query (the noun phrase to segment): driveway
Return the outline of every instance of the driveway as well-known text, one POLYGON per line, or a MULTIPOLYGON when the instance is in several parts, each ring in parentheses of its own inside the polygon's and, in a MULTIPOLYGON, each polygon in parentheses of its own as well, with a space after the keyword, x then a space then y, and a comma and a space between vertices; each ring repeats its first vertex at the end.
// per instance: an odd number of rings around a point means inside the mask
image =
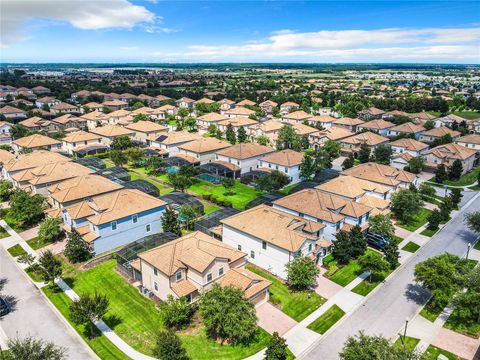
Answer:
POLYGON ((256 308, 258 320, 258 325, 264 329, 271 334, 276 331, 281 335, 285 334, 289 330, 295 326, 297 322, 285 314, 280 310, 268 302, 266 302, 256 308))
POLYGON ((27 277, 17 266, 14 261, 7 253, 3 246, 0 246, 0 280, 5 279, 6 283, 2 292, 3 295, 9 297, 13 306, 13 311, 7 315, 0 319, 0 334, 4 333, 7 337, 12 338, 18 336, 22 338, 30 335, 36 338, 42 338, 48 341, 52 341, 57 345, 65 347, 67 350, 69 360, 82 360, 99 359, 80 337, 66 322, 56 311, 52 309, 46 299, 41 295, 39 290, 33 285, 27 277))

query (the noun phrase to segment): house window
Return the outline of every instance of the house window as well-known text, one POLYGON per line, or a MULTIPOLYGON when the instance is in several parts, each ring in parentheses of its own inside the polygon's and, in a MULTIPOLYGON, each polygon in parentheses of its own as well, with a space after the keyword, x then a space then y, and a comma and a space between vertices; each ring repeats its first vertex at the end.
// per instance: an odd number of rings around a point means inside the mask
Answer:
POLYGON ((266 241, 262 241, 262 247, 265 251, 267 249, 267 245, 266 241))
POLYGON ((151 230, 151 225, 149 224, 147 224, 145 228, 146 230, 146 232, 150 232, 151 230))
POLYGON ((237 248, 240 252, 242 250, 242 246, 239 244, 237 247, 237 248))
POLYGON ((312 250, 312 246, 311 242, 308 246, 308 251, 311 252, 312 250))
POLYGON ((155 291, 158 291, 158 286, 157 282, 154 282, 154 287, 155 291))
POLYGON ((157 268, 154 268, 154 275, 157 276, 158 275, 158 271, 157 268))
POLYGON ((285 173, 288 173, 288 169, 286 166, 284 169, 285 173))
POLYGON ((116 230, 117 228, 117 223, 116 221, 112 221, 111 224, 111 230, 116 230))
POLYGON ((136 214, 132 216, 132 223, 137 223, 138 221, 138 214, 137 216, 136 214))
POLYGON ((187 299, 187 303, 192 303, 192 294, 188 294, 185 298, 187 299))
POLYGON ((182 278, 182 271, 177 271, 176 274, 176 281, 180 281, 182 278))
POLYGON ((211 273, 208 273, 207 276, 207 282, 211 282, 213 279, 213 277, 211 273))
POLYGON ((250 256, 253 260, 255 257, 255 252, 252 250, 250 254, 250 256))
POLYGON ((218 275, 221 276, 224 274, 224 269, 222 266, 220 269, 219 267, 218 275))

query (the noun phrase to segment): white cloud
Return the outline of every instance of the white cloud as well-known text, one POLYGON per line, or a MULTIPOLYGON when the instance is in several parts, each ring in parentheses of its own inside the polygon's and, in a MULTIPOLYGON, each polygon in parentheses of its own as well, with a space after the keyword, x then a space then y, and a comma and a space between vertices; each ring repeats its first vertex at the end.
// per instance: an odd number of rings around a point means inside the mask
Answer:
POLYGON ((220 59, 224 60, 289 59, 300 61, 307 58, 311 61, 377 61, 384 59, 415 61, 448 61, 457 59, 463 62, 480 62, 480 26, 469 28, 444 28, 357 30, 322 31, 301 33, 288 30, 282 30, 274 32, 266 40, 260 41, 255 40, 236 45, 190 45, 184 55, 189 58, 208 59, 215 60, 220 59))
POLYGON ((123 46, 119 47, 120 50, 127 51, 133 51, 138 50, 138 47, 136 46, 123 46))
POLYGON ((43 19, 68 22, 74 27, 85 30, 91 30, 113 28, 125 28, 129 29, 140 23, 153 23, 156 19, 155 15, 144 7, 132 4, 126 0, 59 0, 55 1, 43 0, 1 0, 0 7, 1 36, 0 42, 3 46, 27 39, 25 28, 25 24, 32 19, 43 19))

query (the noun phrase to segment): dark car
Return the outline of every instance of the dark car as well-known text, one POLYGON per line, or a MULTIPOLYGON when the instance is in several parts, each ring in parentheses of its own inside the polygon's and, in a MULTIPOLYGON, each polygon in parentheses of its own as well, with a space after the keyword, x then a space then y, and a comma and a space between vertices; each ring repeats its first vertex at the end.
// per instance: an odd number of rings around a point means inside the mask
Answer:
POLYGON ((4 298, 0 296, 0 317, 2 317, 6 315, 10 312, 10 305, 8 301, 4 298))
POLYGON ((385 246, 391 241, 388 237, 372 233, 366 233, 366 238, 368 245, 381 251, 384 251, 385 246))

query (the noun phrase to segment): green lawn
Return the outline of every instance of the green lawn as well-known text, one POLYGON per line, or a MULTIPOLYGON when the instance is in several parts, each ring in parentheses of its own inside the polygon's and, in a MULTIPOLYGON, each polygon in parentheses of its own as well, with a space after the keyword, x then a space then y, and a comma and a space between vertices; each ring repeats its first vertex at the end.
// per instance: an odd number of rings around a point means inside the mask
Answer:
POLYGON ((345 266, 339 267, 332 275, 328 274, 328 278, 334 282, 342 286, 346 286, 347 285, 361 274, 361 270, 359 265, 358 265, 357 261, 352 261, 345 266))
POLYGON ((218 201, 229 201, 232 203, 232 207, 240 210, 244 209, 246 204, 262 194, 262 192, 255 189, 255 188, 242 184, 237 180, 232 190, 233 195, 226 195, 227 191, 223 185, 219 184, 215 184, 205 181, 197 180, 192 186, 187 189, 190 192, 202 196, 209 194, 218 201))
POLYGON ((434 322, 438 317, 443 310, 444 306, 443 307, 439 307, 437 308, 432 306, 432 300, 429 300, 425 306, 424 306, 420 312, 420 315, 432 322, 434 322))
POLYGON ((456 360, 459 358, 454 354, 452 353, 434 346, 430 344, 424 354, 425 358, 425 360, 437 360, 439 355, 443 355, 447 357, 450 360, 456 360))
POLYGON ((0 239, 7 237, 9 237, 10 236, 8 232, 2 227, 0 225, 0 239))
POLYGON ((204 206, 204 214, 206 215, 216 211, 222 208, 220 208, 220 207, 211 203, 206 201, 202 201, 202 202, 204 206))
POLYGON ((480 171, 480 166, 477 166, 477 167, 471 170, 471 171, 464 175, 459 178, 461 179, 455 180, 446 180, 445 179, 444 184, 448 185, 459 186, 464 186, 473 184, 477 182, 478 174, 480 171))
POLYGON ((458 313, 459 309, 455 308, 445 324, 444 323, 444 327, 459 333, 467 335, 476 338, 480 337, 480 323, 477 322, 476 319, 467 322, 463 319, 459 317, 458 313))
POLYGON ((475 111, 456 111, 458 112, 453 112, 453 114, 457 115, 466 119, 476 119, 480 118, 480 113, 475 111))
POLYGON ((373 275, 370 283, 368 280, 368 278, 359 283, 359 284, 352 289, 352 292, 356 293, 360 295, 365 296, 367 295, 381 283, 393 270, 388 270, 388 271, 373 275))
POLYGON ((345 312, 335 304, 331 307, 324 313, 309 325, 306 327, 318 333, 323 334, 328 331, 331 327, 345 315, 345 312))
POLYGON ((402 249, 402 250, 407 251, 413 253, 415 253, 420 247, 419 245, 411 241, 410 240, 402 249))
POLYGON ((426 236, 431 237, 436 234, 439 230, 440 229, 432 230, 428 228, 427 228, 424 230, 419 234, 426 236))
POLYGON ((26 272, 30 277, 33 281, 38 282, 43 282, 43 279, 41 275, 31 267, 29 267, 25 269, 26 272))
POLYGON ((414 350, 417 345, 420 341, 420 339, 415 338, 407 336, 404 339, 403 336, 403 335, 400 337, 395 341, 394 346, 398 346, 401 347, 405 345, 406 348, 410 350, 414 350))
POLYGON ((297 321, 301 321, 323 304, 326 300, 318 295, 316 292, 295 292, 290 290, 286 284, 274 276, 256 267, 250 265, 246 268, 272 282, 270 289, 270 301, 280 307, 283 312, 292 318, 297 321))
POLYGON ((480 241, 477 241, 477 242, 474 247, 474 249, 479 250, 480 250, 480 241))
POLYGON ((36 237, 31 239, 27 241, 27 242, 33 250, 36 250, 44 247, 51 244, 51 242, 47 241, 42 238, 38 236, 36 237))
MULTIPOLYGON (((109 310, 104 320, 119 336, 137 350, 144 353, 151 354, 151 350, 154 345, 156 334, 163 327, 159 312, 154 302, 143 296, 123 278, 113 270, 117 261, 110 260, 84 272, 77 273, 74 278, 69 280, 74 290, 79 294, 97 291, 108 296, 110 301, 109 310)), ((228 359, 240 359, 254 354, 266 346, 269 336, 265 331, 259 329, 257 336, 249 345, 222 345, 206 337, 203 326, 199 326, 191 332, 180 334, 184 346, 192 358, 201 359, 223 358, 228 359)))
POLYGON ((394 235, 392 236, 392 240, 393 240, 396 245, 397 243, 397 245, 401 243, 404 239, 398 236, 394 235))
POLYGON ((131 177, 131 180, 139 180, 137 179, 145 180, 154 185, 159 190, 160 194, 161 195, 165 195, 173 191, 173 188, 155 181, 148 179, 147 177, 141 176, 131 171, 129 173, 131 177))
POLYGON ((20 244, 17 244, 7 249, 8 252, 14 257, 16 257, 25 254, 26 252, 21 246, 20 244))
POLYGON ((55 287, 48 286, 41 289, 45 294, 65 318, 75 329, 91 348, 101 359, 124 360, 131 359, 125 355, 112 343, 103 335, 100 333, 95 337, 91 339, 86 336, 87 332, 84 325, 76 325, 69 320, 69 307, 72 302, 65 293, 61 292, 55 287))
POLYGON ((413 216, 412 217, 409 223, 405 223, 400 220, 397 220, 396 224, 400 227, 412 232, 416 230, 422 226, 427 223, 427 219, 431 212, 431 210, 424 208, 422 208, 418 213, 413 216))

